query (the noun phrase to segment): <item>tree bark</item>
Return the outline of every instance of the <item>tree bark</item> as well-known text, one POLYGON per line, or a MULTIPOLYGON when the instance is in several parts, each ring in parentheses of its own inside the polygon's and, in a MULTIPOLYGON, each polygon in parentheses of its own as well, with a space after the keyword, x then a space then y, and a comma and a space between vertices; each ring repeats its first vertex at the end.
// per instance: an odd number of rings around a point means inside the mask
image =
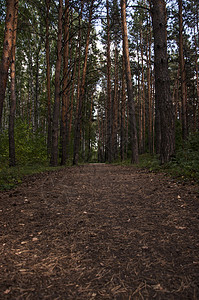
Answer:
POLYGON ((175 151, 174 119, 173 105, 170 93, 170 82, 168 69, 167 46, 167 35, 166 28, 167 24, 166 17, 166 6, 164 0, 152 0, 152 19, 153 23, 154 43, 154 48, 155 80, 155 91, 156 103, 160 119, 161 137, 161 142, 160 155, 161 163, 165 163, 170 160, 175 151))
POLYGON ((67 129, 68 121, 67 119, 68 115, 69 97, 68 80, 69 76, 68 71, 69 51, 69 0, 65 0, 65 7, 64 28, 64 43, 63 68, 64 68, 63 73, 63 88, 62 105, 62 109, 61 130, 61 152, 62 150, 61 157, 61 165, 65 165, 67 158, 67 129))
POLYGON ((60 100, 60 82, 61 64, 61 60, 62 54, 61 56, 62 44, 62 25, 63 5, 63 0, 59 0, 59 5, 58 26, 58 30, 57 51, 57 57, 55 73, 55 93, 54 108, 53 117, 52 138, 52 145, 51 160, 50 162, 51 166, 57 166, 58 164, 58 140, 59 124, 59 120, 60 100))
POLYGON ((128 97, 129 115, 129 127, 131 143, 131 153, 132 151, 131 162, 134 163, 138 163, 138 148, 137 133, 136 124, 135 111, 135 107, 133 97, 133 89, 131 75, 130 61, 129 54, 128 37, 127 32, 126 11, 126 4, 125 0, 121 0, 121 6, 122 26, 123 39, 124 47, 125 67, 126 74, 127 90, 128 97))
POLYGON ((107 113, 106 111, 107 119, 106 139, 106 161, 107 159, 110 164, 112 161, 112 144, 111 125, 111 65, 110 46, 110 26, 109 7, 109 0, 106 0, 107 16, 107 54, 106 52, 107 60, 107 102, 106 107, 107 113))
POLYGON ((178 0, 179 12, 179 58, 180 62, 181 82, 181 91, 182 111, 182 136, 183 140, 185 140, 187 136, 188 132, 187 125, 187 94, 186 77, 185 64, 183 50, 183 28, 182 9, 182 0, 178 0))
POLYGON ((121 138, 120 153, 121 161, 125 160, 124 159, 125 141, 125 113, 126 101, 125 84, 125 65, 124 54, 122 57, 122 87, 121 104, 121 138))
POLYGON ((198 67, 198 52, 197 39, 195 30, 195 26, 194 28, 194 35, 195 51, 195 61, 196 67, 195 65, 196 75, 196 86, 197 100, 198 116, 198 127, 196 124, 196 129, 197 127, 199 131, 199 81, 198 70, 199 72, 198 67))
POLYGON ((14 128, 15 119, 16 105, 16 86, 15 82, 16 78, 15 67, 15 61, 16 43, 17 31, 18 11, 18 0, 15 0, 15 10, 14 17, 13 36, 12 44, 11 61, 11 89, 10 106, 9 125, 9 166, 15 166, 16 164, 15 151, 15 147, 14 128))
POLYGON ((113 120, 112 125, 112 156, 114 160, 117 158, 118 145, 117 141, 118 125, 118 86, 118 52, 117 43, 115 46, 115 55, 114 78, 115 76, 114 83, 114 92, 113 103, 112 108, 113 106, 112 115, 113 120))
POLYGON ((7 84, 8 72, 11 60, 11 52, 12 48, 13 32, 14 21, 15 9, 15 0, 7 0, 6 20, 5 21, 4 41, 3 46, 2 58, 0 66, 0 129, 2 124, 3 105, 5 97, 6 86, 7 84))
POLYGON ((148 116, 148 139, 149 149, 149 153, 153 154, 152 139, 152 127, 153 123, 152 108, 152 104, 151 79, 151 27, 150 20, 147 20, 148 29, 147 36, 147 73, 148 91, 148 103, 149 107, 148 116))
POLYGON ((51 150, 52 129, 51 112, 51 93, 50 74, 50 56, 49 37, 49 16, 50 4, 50 0, 46 0, 46 46, 45 44, 46 50, 46 59, 47 67, 46 71, 47 79, 47 99, 48 115, 47 119, 48 125, 47 144, 47 153, 49 157, 51 150))

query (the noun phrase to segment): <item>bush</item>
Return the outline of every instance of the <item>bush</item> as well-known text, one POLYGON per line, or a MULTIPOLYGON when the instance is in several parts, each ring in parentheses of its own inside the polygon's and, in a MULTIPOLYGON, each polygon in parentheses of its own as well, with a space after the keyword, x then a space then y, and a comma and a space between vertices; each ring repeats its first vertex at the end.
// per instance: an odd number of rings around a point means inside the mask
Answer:
MULTIPOLYGON (((38 163, 42 163, 47 161, 47 157, 46 142, 44 135, 40 130, 34 133, 31 127, 29 127, 27 123, 17 119, 15 129, 15 144, 16 158, 17 164, 21 165, 38 163)), ((1 134, 0 141, 0 154, 1 156, 0 161, 2 165, 8 164, 9 156, 8 130, 6 130, 1 134)))

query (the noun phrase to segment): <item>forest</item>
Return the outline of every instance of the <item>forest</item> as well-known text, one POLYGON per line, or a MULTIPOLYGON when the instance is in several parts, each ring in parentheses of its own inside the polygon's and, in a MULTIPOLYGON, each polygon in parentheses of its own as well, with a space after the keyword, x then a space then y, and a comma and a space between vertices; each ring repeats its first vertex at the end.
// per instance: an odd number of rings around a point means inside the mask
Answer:
POLYGON ((199 1, 181 0, 64 0, 0 0, 0 232, 0 300, 8 299, 126 300, 161 299, 176 300, 199 299, 199 83, 199 1))
POLYGON ((1 59, 0 70, 0 152, 1 176, 11 176, 11 170, 25 166, 55 166, 74 165, 85 162, 134 163, 156 169, 166 167, 175 170, 178 174, 195 180, 199 180, 199 69, 199 4, 197 0, 191 1, 175 0, 165 1, 161 0, 123 1, 95 0, 89 1, 53 0, 29 0, 2 0, 0 4, 0 55, 1 59))

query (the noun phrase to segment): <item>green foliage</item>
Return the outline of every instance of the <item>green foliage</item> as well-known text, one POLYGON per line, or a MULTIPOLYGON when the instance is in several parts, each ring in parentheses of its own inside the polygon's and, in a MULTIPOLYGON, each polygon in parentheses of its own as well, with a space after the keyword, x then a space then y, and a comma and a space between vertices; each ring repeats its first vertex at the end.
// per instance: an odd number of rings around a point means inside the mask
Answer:
MULTIPOLYGON (((25 165, 29 164, 30 165, 36 163, 43 163, 47 161, 46 146, 46 142, 44 134, 39 130, 34 133, 31 127, 29 127, 27 123, 19 119, 16 123, 15 130, 15 142, 16 156, 16 160, 18 165, 25 165)), ((8 165, 9 156, 8 135, 8 130, 5 130, 0 137, 0 161, 1 165, 8 165)))
POLYGON ((157 155, 151 155, 148 153, 144 154, 143 154, 139 156, 139 162, 138 166, 142 168, 147 168, 151 171, 159 171, 161 169, 160 162, 157 155))
POLYGON ((162 171, 168 173, 177 178, 183 180, 191 180, 199 182, 199 150, 198 152, 199 146, 199 133, 191 134, 183 146, 179 146, 180 143, 178 143, 178 147, 176 151, 176 155, 169 163, 164 165, 160 165, 159 161, 157 156, 152 156, 148 154, 141 155, 139 158, 139 167, 147 168, 151 171, 162 171))
POLYGON ((51 171, 56 170, 61 168, 63 167, 59 167, 53 168, 48 166, 48 164, 44 163, 45 164, 40 164, 28 165, 13 167, 10 168, 4 167, 1 169, 0 170, 0 190, 9 190, 15 187, 16 185, 21 183, 24 177, 29 175, 36 174, 47 171, 51 171))
POLYGON ((28 126, 29 125, 20 121, 17 124, 15 133, 16 149, 16 157, 17 161, 21 164, 29 164, 41 162, 45 162, 47 160, 46 147, 46 141, 44 136, 41 131, 38 130, 38 131, 33 134, 33 132, 32 128, 28 126))
POLYGON ((199 150, 198 152, 199 146, 199 133, 193 133, 195 134, 191 134, 183 146, 177 151, 175 160, 169 164, 176 168, 176 172, 180 171, 184 177, 192 179, 199 181, 199 150))

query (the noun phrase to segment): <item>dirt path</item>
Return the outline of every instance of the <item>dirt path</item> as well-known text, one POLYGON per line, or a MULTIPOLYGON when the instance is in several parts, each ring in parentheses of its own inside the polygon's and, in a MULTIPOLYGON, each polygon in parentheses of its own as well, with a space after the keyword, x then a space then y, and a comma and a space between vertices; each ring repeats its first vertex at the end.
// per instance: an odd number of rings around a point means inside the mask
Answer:
POLYGON ((13 191, 0 193, 0 299, 72 299, 76 300, 93 299, 199 299, 199 206, 198 187, 178 184, 161 174, 156 175, 143 170, 138 170, 132 167, 126 167, 94 164, 84 166, 67 168, 56 172, 43 174, 28 178, 24 183, 13 191))

